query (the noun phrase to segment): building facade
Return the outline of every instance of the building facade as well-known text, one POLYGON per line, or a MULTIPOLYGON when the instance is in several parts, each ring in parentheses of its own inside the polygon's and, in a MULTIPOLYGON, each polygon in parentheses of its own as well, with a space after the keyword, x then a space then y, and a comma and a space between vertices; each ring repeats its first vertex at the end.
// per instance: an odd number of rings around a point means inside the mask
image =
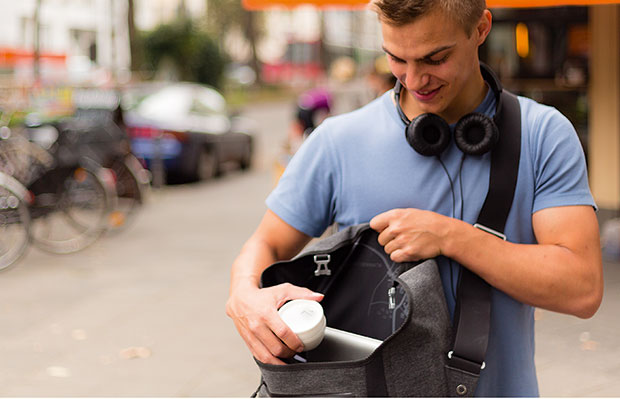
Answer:
POLYGON ((39 56, 39 74, 41 80, 72 80, 76 83, 100 83, 114 75, 118 76, 127 72, 130 61, 127 25, 127 2, 120 0, 22 0, 18 2, 9 0, 0 0, 0 7, 3 11, 3 24, 0 24, 0 48, 4 57, 0 59, 0 69, 4 75, 12 78, 18 82, 27 82, 33 80, 37 71, 35 57, 39 56))
MULTIPOLYGON (((111 81, 122 81, 130 78, 130 54, 128 24, 128 0, 0 0, 3 22, 0 26, 0 76, 19 84, 33 81, 37 73, 43 82, 48 81, 76 84, 104 84, 111 81), (37 53, 39 62, 34 61, 37 53)), ((205 14, 206 0, 134 0, 135 26, 140 30, 149 30, 162 23, 169 22, 182 13, 193 16, 205 14)))

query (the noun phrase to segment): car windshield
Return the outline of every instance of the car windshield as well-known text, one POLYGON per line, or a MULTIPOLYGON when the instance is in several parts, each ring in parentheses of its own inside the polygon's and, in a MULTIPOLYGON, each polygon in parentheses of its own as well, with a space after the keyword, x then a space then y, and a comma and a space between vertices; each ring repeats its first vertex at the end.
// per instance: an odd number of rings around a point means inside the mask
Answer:
POLYGON ((191 112, 197 113, 202 115, 217 114, 226 114, 226 103, 224 98, 216 91, 212 89, 204 87, 196 88, 196 90, 191 112))
POLYGON ((207 87, 189 84, 176 84, 164 88, 145 98, 138 106, 135 110, 142 116, 153 120, 168 121, 176 121, 185 119, 190 114, 205 116, 216 114, 226 114, 226 103, 224 98, 215 90, 207 87))

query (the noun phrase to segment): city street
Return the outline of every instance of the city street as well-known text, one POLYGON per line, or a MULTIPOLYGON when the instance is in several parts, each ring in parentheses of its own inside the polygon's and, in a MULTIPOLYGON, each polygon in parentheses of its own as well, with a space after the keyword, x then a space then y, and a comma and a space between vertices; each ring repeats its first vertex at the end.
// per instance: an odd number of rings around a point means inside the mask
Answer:
MULTIPOLYGON (((125 396, 178 397, 187 396, 248 397, 259 384, 258 370, 224 309, 228 291, 230 265, 244 242, 256 226, 265 210, 264 200, 273 185, 273 163, 292 116, 291 104, 284 102, 254 106, 246 112, 258 125, 256 166, 249 172, 232 171, 219 179, 205 183, 169 186, 154 191, 135 223, 125 231, 105 237, 83 252, 65 256, 54 256, 32 248, 15 268, 0 274, 0 396, 95 396, 106 397, 125 396)), ((574 396, 583 397, 620 396, 620 341, 617 334, 620 329, 620 263, 605 263, 606 288, 603 305, 594 318, 587 320, 537 310, 537 368, 542 396, 574 396)))

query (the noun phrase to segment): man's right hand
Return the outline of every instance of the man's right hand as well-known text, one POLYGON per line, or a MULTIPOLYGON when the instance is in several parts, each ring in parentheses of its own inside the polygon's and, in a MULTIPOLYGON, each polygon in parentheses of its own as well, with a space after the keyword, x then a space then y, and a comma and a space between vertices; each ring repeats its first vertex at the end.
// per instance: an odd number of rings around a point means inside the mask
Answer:
POLYGON ((300 340, 281 319, 276 311, 289 300, 298 299, 306 299, 318 301, 323 299, 323 294, 312 292, 311 290, 286 283, 272 287, 264 288, 259 288, 250 284, 237 285, 231 293, 226 305, 226 313, 233 321, 241 336, 255 358, 264 363, 273 364, 286 364, 279 358, 288 358, 303 350, 303 345, 300 340))

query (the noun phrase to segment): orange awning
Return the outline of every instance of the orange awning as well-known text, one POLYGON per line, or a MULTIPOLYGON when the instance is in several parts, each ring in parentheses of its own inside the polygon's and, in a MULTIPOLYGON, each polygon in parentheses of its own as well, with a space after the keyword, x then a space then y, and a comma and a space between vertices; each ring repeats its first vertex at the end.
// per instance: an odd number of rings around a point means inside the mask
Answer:
MULTIPOLYGON (((243 7, 250 10, 258 10, 275 7, 293 8, 302 5, 313 5, 322 8, 337 8, 358 9, 363 8, 368 4, 368 0, 243 0, 243 7)), ((571 5, 578 5, 615 4, 620 3, 620 0, 593 0, 589 1, 585 0, 487 0, 487 6, 491 8, 500 7, 526 8, 533 7, 545 7, 571 5)))
POLYGON ((571 5, 580 6, 603 4, 615 4, 620 3, 620 0, 592 0, 590 1, 578 0, 505 0, 487 0, 487 6, 491 8, 495 7, 522 8, 540 7, 563 6, 571 5))
MULTIPOLYGON (((0 47, 0 66, 5 67, 12 67, 21 62, 28 62, 32 63, 34 60, 34 55, 32 51, 23 49, 9 48, 0 47)), ((65 54, 44 52, 39 55, 41 61, 64 64, 67 58, 65 54)))

